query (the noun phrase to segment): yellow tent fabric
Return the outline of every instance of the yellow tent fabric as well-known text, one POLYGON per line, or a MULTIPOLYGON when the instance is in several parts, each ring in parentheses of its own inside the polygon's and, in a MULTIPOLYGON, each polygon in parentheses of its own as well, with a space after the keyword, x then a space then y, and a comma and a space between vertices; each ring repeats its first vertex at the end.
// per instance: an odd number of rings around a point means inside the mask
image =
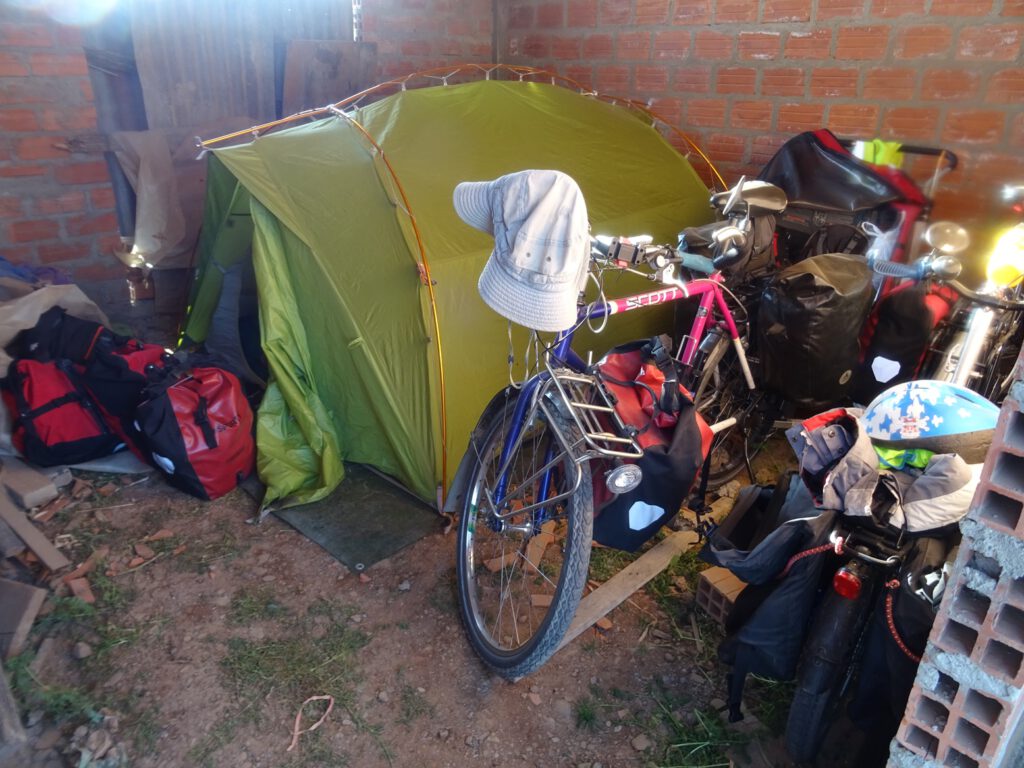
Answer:
MULTIPOLYGON (((271 502, 288 505, 322 498, 341 481, 341 459, 369 463, 394 477, 431 503, 455 471, 477 417, 492 395, 509 380, 507 326, 478 296, 475 283, 494 243, 456 217, 451 192, 459 181, 490 179, 525 168, 552 168, 571 174, 583 190, 595 234, 651 234, 660 242, 673 242, 681 228, 709 220, 708 191, 688 162, 634 112, 558 86, 528 82, 484 81, 404 91, 356 111, 262 136, 244 145, 215 150, 211 162, 199 284, 186 335, 201 342, 219 293, 219 270, 252 253, 260 298, 262 342, 274 381, 258 415, 259 469, 271 502)), ((650 313, 634 313, 597 338, 580 333, 578 349, 600 354, 618 341, 667 327, 653 327, 650 313)), ((629 280, 608 286, 611 296, 645 288, 629 280)), ((515 332, 517 350, 526 335, 515 332)))

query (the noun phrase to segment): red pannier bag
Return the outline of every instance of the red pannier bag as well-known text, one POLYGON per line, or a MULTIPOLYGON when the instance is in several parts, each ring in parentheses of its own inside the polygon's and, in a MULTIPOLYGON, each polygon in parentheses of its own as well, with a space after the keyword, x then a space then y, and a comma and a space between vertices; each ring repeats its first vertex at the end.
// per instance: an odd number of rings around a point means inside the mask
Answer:
POLYGON ((172 485, 199 498, 211 500, 228 493, 253 471, 255 459, 255 441, 253 435, 253 415, 238 379, 233 374, 218 368, 197 368, 173 381, 150 389, 148 398, 137 407, 134 425, 141 437, 147 459, 165 474, 172 485))
POLYGON ((75 376, 68 362, 46 362, 24 359, 13 363, 3 395, 4 401, 12 417, 12 441, 16 449, 32 463, 42 466, 80 463, 111 454, 121 446, 123 441, 109 429, 97 407, 75 381, 75 376))
POLYGON ((671 359, 656 338, 626 344, 613 349, 599 361, 600 378, 611 396, 616 411, 625 426, 636 431, 636 439, 644 454, 634 462, 642 469, 642 480, 634 490, 615 496, 607 489, 600 462, 593 463, 595 515, 592 538, 600 544, 633 552, 653 536, 676 515, 697 478, 713 439, 710 429, 696 410, 688 393, 678 382, 671 359))

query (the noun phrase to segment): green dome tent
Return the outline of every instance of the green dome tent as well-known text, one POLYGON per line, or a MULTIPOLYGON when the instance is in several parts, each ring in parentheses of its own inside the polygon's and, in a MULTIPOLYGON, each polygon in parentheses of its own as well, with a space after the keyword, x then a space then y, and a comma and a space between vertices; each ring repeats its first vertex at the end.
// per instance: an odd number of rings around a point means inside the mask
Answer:
MULTIPOLYGON (((219 149, 212 141, 198 279, 185 336, 203 342, 220 295, 223 270, 251 255, 258 289, 261 341, 272 377, 257 417, 258 471, 268 488, 265 506, 304 503, 325 497, 343 478, 342 460, 367 463, 392 476, 424 500, 434 502, 451 480, 480 411, 509 378, 507 324, 480 300, 475 283, 493 245, 487 236, 462 223, 452 208, 452 191, 459 181, 490 179, 525 168, 556 168, 574 177, 584 192, 594 233, 652 235, 659 241, 672 243, 681 227, 709 221, 708 191, 690 165, 641 114, 555 84, 489 80, 401 91, 368 106, 258 136, 248 143, 219 149)), ((581 333, 578 348, 600 354, 617 341, 651 333, 651 312, 626 316, 598 338, 581 333)), ((606 289, 612 296, 643 287, 613 278, 606 289)))

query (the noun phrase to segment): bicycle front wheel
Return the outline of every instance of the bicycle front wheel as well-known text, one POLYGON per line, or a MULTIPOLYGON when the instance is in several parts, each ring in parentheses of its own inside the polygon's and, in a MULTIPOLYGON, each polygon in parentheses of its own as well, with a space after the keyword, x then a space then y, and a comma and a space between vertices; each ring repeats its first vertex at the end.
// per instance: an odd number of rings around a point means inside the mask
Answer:
POLYGON ((461 616, 471 645, 487 665, 508 679, 518 679, 538 669, 557 649, 570 624, 583 593, 588 571, 592 531, 593 499, 589 464, 576 465, 567 449, 582 439, 578 428, 551 403, 528 414, 519 439, 505 463, 504 484, 500 485, 502 451, 513 423, 514 397, 493 417, 481 442, 470 445, 476 454, 459 525, 457 560, 458 592, 461 616), (565 495, 560 499, 543 505, 543 501, 565 495))

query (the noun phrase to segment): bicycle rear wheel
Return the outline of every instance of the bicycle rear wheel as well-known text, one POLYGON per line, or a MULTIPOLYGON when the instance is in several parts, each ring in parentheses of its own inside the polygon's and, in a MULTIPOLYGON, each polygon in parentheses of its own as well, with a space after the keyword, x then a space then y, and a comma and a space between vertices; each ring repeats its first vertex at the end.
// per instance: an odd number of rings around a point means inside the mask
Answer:
POLYGON ((460 612, 471 645, 487 665, 508 679, 518 679, 536 670, 555 652, 570 624, 583 593, 587 575, 592 532, 593 495, 589 465, 577 466, 566 449, 582 439, 574 422, 562 415, 551 401, 527 416, 520 439, 506 463, 507 484, 502 498, 494 508, 501 469, 501 452, 513 422, 514 398, 495 414, 481 441, 470 447, 477 452, 460 520, 456 563, 460 612), (566 498, 521 512, 516 511, 566 493, 566 498))

